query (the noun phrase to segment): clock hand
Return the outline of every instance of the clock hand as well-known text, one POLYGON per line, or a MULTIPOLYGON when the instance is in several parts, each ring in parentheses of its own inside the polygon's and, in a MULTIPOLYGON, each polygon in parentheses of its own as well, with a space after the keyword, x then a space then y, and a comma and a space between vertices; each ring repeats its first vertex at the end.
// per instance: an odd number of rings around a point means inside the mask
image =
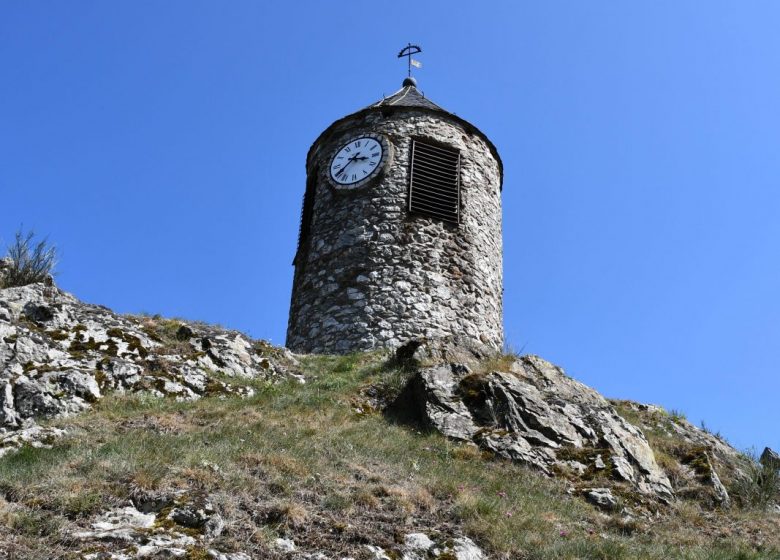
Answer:
POLYGON ((360 152, 359 152, 349 158, 348 159, 347 163, 336 173, 336 176, 343 174, 350 163, 354 162, 358 157, 360 152))

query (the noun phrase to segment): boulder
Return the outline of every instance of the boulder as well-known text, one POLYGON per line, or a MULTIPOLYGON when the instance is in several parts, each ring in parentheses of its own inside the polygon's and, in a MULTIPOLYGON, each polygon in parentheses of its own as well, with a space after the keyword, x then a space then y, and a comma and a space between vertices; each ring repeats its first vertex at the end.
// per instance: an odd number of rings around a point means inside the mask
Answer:
POLYGON ((611 511, 616 509, 618 505, 618 501, 612 494, 611 490, 608 488, 592 488, 588 489, 585 489, 583 493, 587 501, 606 511, 611 511))

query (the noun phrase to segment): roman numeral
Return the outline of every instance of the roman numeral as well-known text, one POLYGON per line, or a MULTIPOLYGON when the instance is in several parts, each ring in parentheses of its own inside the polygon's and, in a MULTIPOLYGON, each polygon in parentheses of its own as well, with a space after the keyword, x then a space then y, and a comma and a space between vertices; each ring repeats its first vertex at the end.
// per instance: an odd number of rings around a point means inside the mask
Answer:
POLYGON ((351 179, 354 180, 356 179, 356 174, 352 174, 352 175, 351 179))
POLYGON ((356 141, 354 144, 356 148, 359 148, 361 146, 361 142, 360 141, 356 141))
POLYGON ((345 147, 344 151, 345 150, 347 152, 351 152, 351 148, 349 147, 345 147))
POLYGON ((376 166, 376 162, 369 162, 370 166, 376 166))
POLYGON ((367 170, 363 170, 364 175, 367 175, 368 174, 367 170))
POLYGON ((376 153, 372 153, 371 156, 374 157, 381 155, 378 153, 380 152, 374 152, 376 153))

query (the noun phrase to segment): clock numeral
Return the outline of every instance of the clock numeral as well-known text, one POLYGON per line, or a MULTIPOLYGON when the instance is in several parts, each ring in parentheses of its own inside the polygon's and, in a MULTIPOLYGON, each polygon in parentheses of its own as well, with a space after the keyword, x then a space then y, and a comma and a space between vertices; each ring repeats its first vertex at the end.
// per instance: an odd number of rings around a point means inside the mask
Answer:
POLYGON ((351 148, 350 147, 346 147, 343 149, 347 152, 351 152, 351 148))
POLYGON ((357 176, 355 175, 357 174, 352 174, 351 179, 354 180, 355 180, 357 176))
POLYGON ((361 143, 360 141, 356 141, 354 144, 356 148, 357 148, 361 147, 361 143))
POLYGON ((363 170, 363 174, 366 175, 368 174, 368 171, 367 170, 363 170))
POLYGON ((344 156, 337 156, 336 160, 337 159, 344 159, 344 156))
POLYGON ((370 162, 369 161, 369 165, 373 167, 377 165, 376 162, 372 162, 374 161, 370 162))
POLYGON ((380 152, 374 152, 376 153, 372 153, 371 156, 374 157, 381 155, 378 153, 380 152))

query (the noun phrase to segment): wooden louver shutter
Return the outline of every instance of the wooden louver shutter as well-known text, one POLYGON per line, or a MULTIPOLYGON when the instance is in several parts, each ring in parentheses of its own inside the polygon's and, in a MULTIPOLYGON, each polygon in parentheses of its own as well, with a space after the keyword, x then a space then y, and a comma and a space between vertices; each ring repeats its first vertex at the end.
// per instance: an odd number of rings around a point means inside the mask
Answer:
POLYGON ((460 152, 455 149, 444 148, 413 140, 412 145, 410 175, 409 202, 409 212, 431 217, 455 224, 459 224, 460 212, 460 152))

